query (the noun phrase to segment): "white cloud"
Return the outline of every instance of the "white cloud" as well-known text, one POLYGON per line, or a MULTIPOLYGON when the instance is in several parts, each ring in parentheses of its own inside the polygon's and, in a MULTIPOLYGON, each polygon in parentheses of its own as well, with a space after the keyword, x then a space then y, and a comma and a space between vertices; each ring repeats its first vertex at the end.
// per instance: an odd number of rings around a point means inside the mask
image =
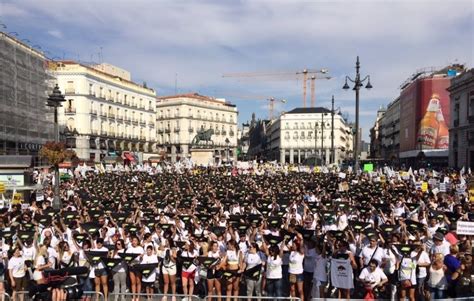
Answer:
POLYGON ((48 30, 47 33, 52 36, 56 38, 61 39, 63 38, 63 35, 61 31, 57 30, 48 30))
MULTIPOLYGON (((18 0, 9 4, 10 10, 26 11, 32 18, 11 18, 12 23, 30 23, 32 31, 37 26, 43 26, 45 31, 55 28, 64 34, 60 48, 75 60, 78 56, 88 61, 92 53, 96 58, 99 47, 103 49, 104 61, 129 69, 137 81, 145 80, 161 94, 173 93, 176 72, 180 91, 196 90, 208 94, 214 91, 239 91, 246 95, 266 95, 288 99, 285 109, 301 106, 302 84, 296 81, 241 81, 221 77, 222 73, 254 71, 293 70, 327 67, 334 78, 328 81, 318 81, 316 85, 316 104, 327 105, 331 95, 335 95, 337 106, 344 106, 352 116, 353 93, 341 90, 345 75, 354 76, 355 56, 361 57, 361 73, 371 75, 374 90, 362 94, 361 110, 364 110, 364 127, 375 121, 368 115, 382 104, 387 104, 397 96, 399 85, 418 68, 444 65, 458 58, 460 62, 473 63, 474 9, 472 0, 443 1, 439 0, 391 1, 376 0, 352 1, 299 1, 267 0, 249 1, 148 1, 104 0, 100 1, 18 0)), ((241 105, 242 120, 248 119, 252 110, 258 110, 258 114, 265 116, 269 113, 258 105, 241 105)))

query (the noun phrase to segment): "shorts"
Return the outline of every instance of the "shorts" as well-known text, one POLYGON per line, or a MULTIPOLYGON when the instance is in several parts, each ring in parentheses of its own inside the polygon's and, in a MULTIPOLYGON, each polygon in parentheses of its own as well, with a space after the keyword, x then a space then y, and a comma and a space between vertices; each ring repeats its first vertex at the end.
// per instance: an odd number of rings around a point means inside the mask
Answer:
POLYGON ((142 286, 146 288, 148 287, 152 287, 154 286, 154 282, 146 282, 142 281, 142 286))
POLYGON ((208 270, 207 273, 207 279, 211 280, 216 279, 220 279, 222 277, 223 271, 221 270, 208 270))
POLYGON ((173 266, 167 266, 169 267, 163 266, 162 269, 162 274, 170 275, 173 276, 177 274, 177 272, 176 265, 171 265, 173 266))
POLYGON ((25 291, 26 285, 26 276, 21 278, 15 278, 14 276, 15 283, 15 287, 12 289, 15 291, 25 291))
POLYGON ((106 269, 96 269, 95 268, 94 273, 96 277, 107 276, 107 272, 106 269))
POLYGON ((304 281, 304 277, 303 273, 299 274, 289 274, 289 282, 293 284, 300 282, 303 282, 304 281))
POLYGON ((194 280, 195 276, 195 271, 190 272, 186 272, 184 271, 181 273, 181 277, 184 278, 192 280, 194 280))

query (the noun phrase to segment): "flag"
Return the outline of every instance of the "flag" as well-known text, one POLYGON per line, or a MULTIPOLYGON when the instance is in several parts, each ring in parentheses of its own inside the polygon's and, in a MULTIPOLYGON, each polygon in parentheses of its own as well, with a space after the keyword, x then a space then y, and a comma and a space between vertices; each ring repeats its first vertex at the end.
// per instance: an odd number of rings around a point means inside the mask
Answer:
POLYGON ((460 171, 460 175, 462 176, 463 175, 465 171, 465 168, 464 165, 460 171))

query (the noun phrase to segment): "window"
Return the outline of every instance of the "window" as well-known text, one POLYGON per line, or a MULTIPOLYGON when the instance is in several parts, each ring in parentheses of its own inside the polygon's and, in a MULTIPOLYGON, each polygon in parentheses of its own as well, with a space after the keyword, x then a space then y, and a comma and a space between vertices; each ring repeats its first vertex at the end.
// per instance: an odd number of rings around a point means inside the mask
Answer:
POLYGON ((294 140, 298 139, 298 132, 295 131, 293 134, 293 139, 296 139, 294 140))
POLYGON ((94 87, 92 83, 90 84, 89 85, 89 95, 94 95, 95 97, 94 87))
POLYGON ((305 133, 303 132, 301 132, 301 139, 304 139, 305 135, 305 133))
POLYGON ((75 93, 74 86, 74 82, 72 81, 67 81, 67 85, 66 88, 65 93, 69 94, 73 94, 75 93))

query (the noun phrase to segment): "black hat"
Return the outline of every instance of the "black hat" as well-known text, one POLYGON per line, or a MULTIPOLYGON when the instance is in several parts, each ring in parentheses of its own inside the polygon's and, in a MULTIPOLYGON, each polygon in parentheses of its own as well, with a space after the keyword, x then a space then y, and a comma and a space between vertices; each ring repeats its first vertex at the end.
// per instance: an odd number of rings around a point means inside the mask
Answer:
POLYGON ((93 235, 98 234, 99 230, 101 227, 98 223, 94 222, 86 222, 88 223, 83 223, 81 224, 81 228, 83 228, 88 234, 93 235))
POLYGON ((122 259, 128 263, 129 263, 139 256, 141 255, 137 253, 117 253, 122 259))
POLYGON ((264 235, 263 237, 268 244, 271 245, 277 245, 283 241, 284 239, 284 237, 280 236, 276 236, 269 234, 268 235, 264 235))

